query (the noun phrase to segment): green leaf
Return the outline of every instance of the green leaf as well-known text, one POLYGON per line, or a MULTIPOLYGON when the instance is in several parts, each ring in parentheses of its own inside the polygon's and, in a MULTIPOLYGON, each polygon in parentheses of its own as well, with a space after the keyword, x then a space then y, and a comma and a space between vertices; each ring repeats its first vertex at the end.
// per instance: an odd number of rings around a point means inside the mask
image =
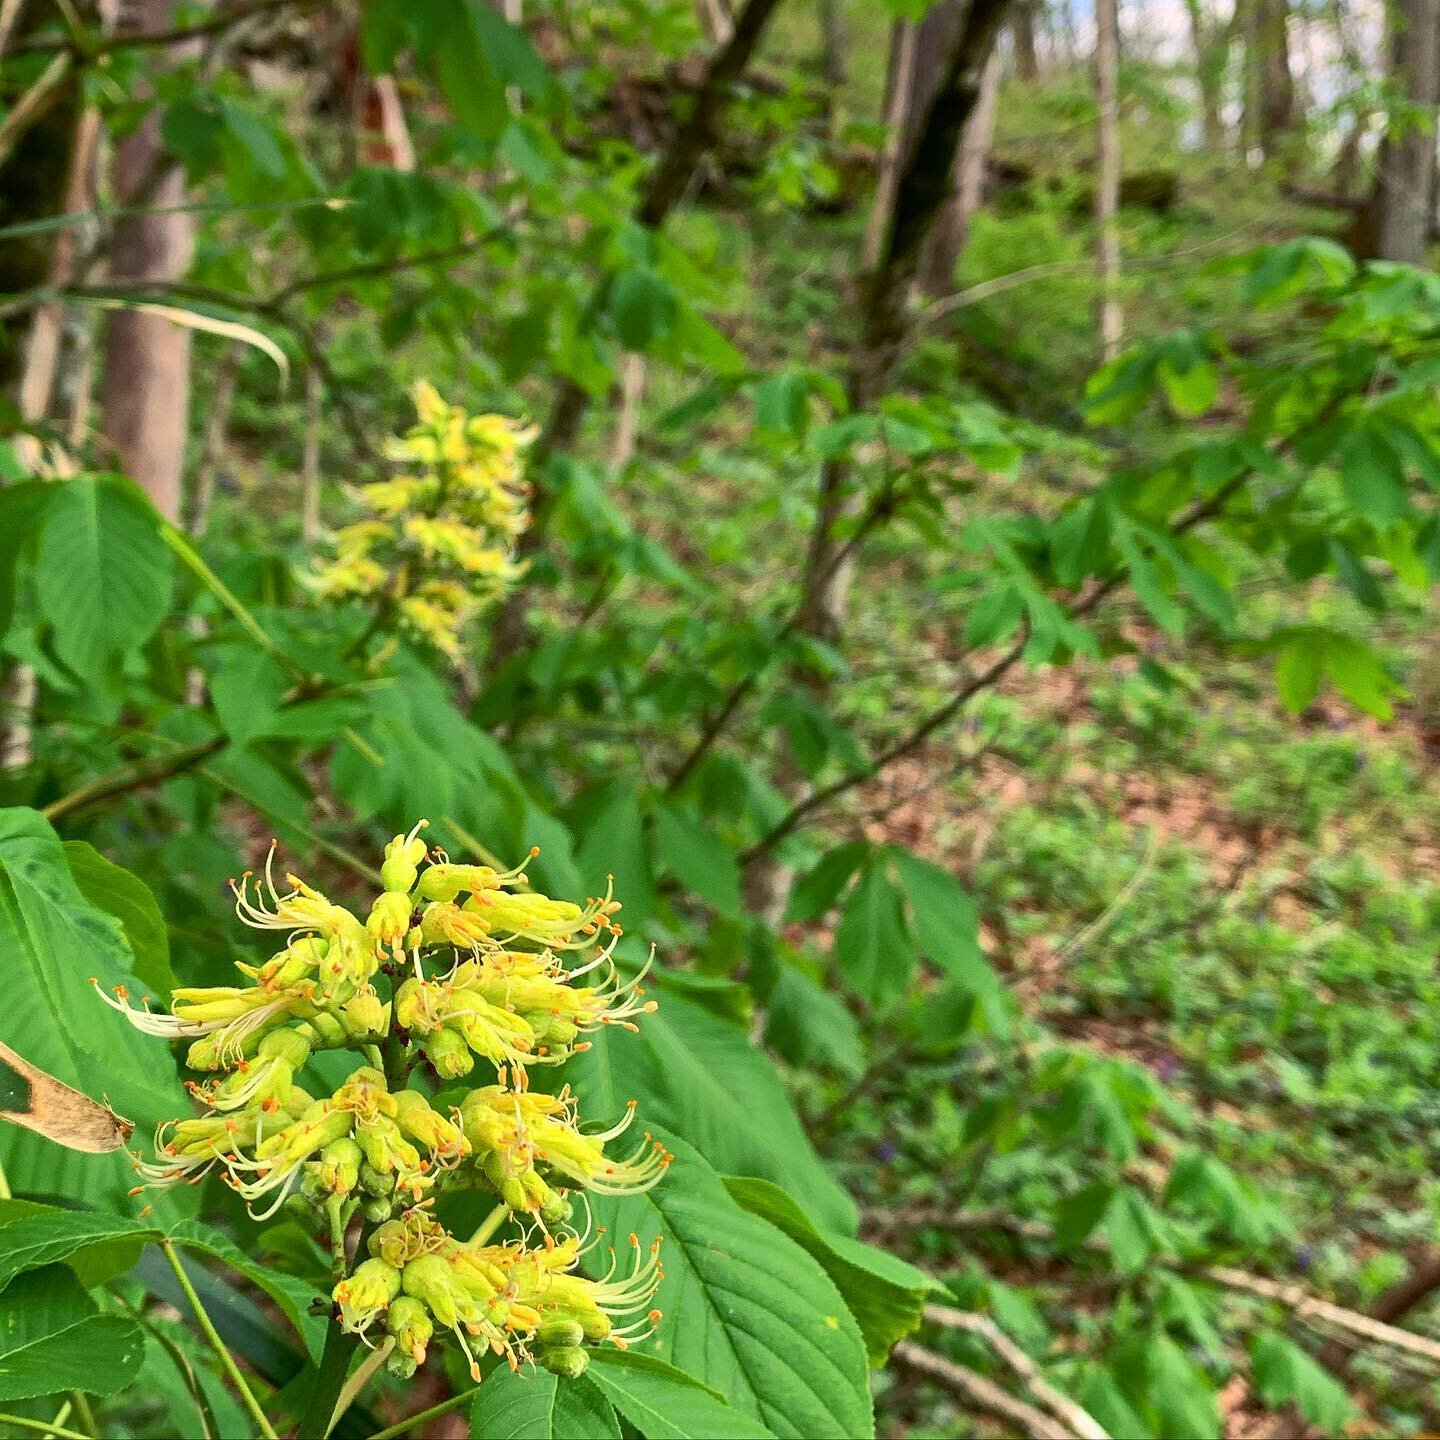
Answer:
POLYGON ((774 1179, 802 1202, 820 1225, 853 1234, 857 1225, 853 1203, 827 1172, 809 1142, 771 1061, 749 1041, 746 1031, 666 988, 663 972, 655 978, 660 1010, 646 1017, 637 1036, 609 1027, 594 1036, 592 1049, 574 1060, 565 1072, 591 1119, 615 1121, 623 1116, 628 1099, 644 1097, 641 1118, 647 1127, 657 1123, 686 1136, 712 1163, 726 1171, 774 1179))
POLYGON ((862 840, 845 842, 830 851, 805 875, 799 879, 792 890, 785 918, 789 923, 803 923, 819 918, 835 903, 841 891, 871 851, 870 843, 862 840))
POLYGON ((1115 1185, 1104 1182, 1094 1182, 1062 1200, 1056 1208, 1054 1218, 1056 1244, 1063 1249, 1072 1248, 1082 1243, 1094 1230, 1104 1216, 1115 1194, 1115 1185))
POLYGON ((977 906, 950 871, 897 847, 889 852, 909 906, 919 947, 952 978, 975 983, 977 988, 994 989, 997 982, 979 946, 977 906))
MULTIPOLYGON (((132 956, 120 921, 91 904, 77 886, 63 847, 47 822, 33 810, 0 810, 0 951, 5 957, 6 1005, 0 1012, 0 1039, 55 1079, 108 1104, 145 1134, 163 1119, 189 1113, 190 1103, 177 1079, 172 1059, 164 1044, 144 1036, 98 997, 88 979, 94 975, 104 986, 125 985, 137 1001, 149 992, 134 974, 132 956)), ((124 1152, 98 1156, 67 1151, 6 1125, 0 1135, 0 1159, 16 1189, 121 1199, 134 1180, 124 1152)), ((177 1214, 175 1200, 166 1199, 166 1208, 177 1214)))
POLYGON ((320 1292, 295 1277, 270 1270, 252 1259, 226 1237, 199 1222, 183 1220, 167 1228, 121 1215, 49 1207, 0 1224, 0 1289, 23 1272, 62 1262, 72 1268, 86 1286, 95 1286, 131 1268, 145 1245, 168 1235, 177 1246, 209 1256, 239 1271, 268 1295, 301 1336, 313 1360, 319 1362, 328 1322, 309 1308, 320 1292))
POLYGON ((740 874, 734 853, 708 830, 697 815, 687 807, 667 805, 657 810, 654 818, 656 847, 659 864, 692 891, 725 915, 737 915, 742 908, 740 874))
POLYGON ((1171 336, 1165 344, 1155 373, 1173 409, 1181 417, 1197 417, 1213 407, 1218 390, 1218 373, 1203 346, 1192 334, 1171 336))
POLYGON ((1251 1344, 1252 1374, 1256 1389, 1266 1404, 1277 1409, 1292 1402, 1307 1422, 1328 1434, 1340 1434, 1355 1412, 1345 1388, 1312 1357, 1283 1334, 1273 1331, 1263 1331, 1254 1337, 1251 1344))
POLYGON ((1339 448, 1341 486, 1346 498, 1359 514, 1379 526, 1387 526, 1404 517, 1411 508, 1403 461, 1389 441, 1375 427, 1363 427, 1349 434, 1339 448))
POLYGON ((465 0, 465 8, 479 44, 495 73, 504 84, 514 86, 532 101, 543 101, 551 93, 553 81, 549 71, 524 32, 506 19, 485 0, 465 0))
POLYGON ((538 1367, 533 1373, 518 1374, 501 1365, 484 1381, 471 1413, 471 1433, 489 1440, 620 1440, 620 1430, 611 1403, 587 1375, 576 1381, 564 1381, 538 1367))
POLYGON ((1346 636, 1332 634, 1327 639, 1325 649, 1325 671, 1342 695, 1367 713, 1387 722, 1393 718, 1393 711, 1388 696, 1398 688, 1378 655, 1363 642, 1346 636))
POLYGON ((764 1440, 773 1433, 751 1417, 739 1411, 678 1370, 647 1355, 605 1350, 593 1352, 593 1362, 585 1378, 600 1400, 614 1407, 645 1440, 707 1440, 716 1436, 734 1437, 738 1440, 764 1440))
POLYGON ((621 271, 613 278, 609 294, 609 311, 617 336, 626 348, 635 351, 643 351, 674 328, 678 311, 677 297, 669 282, 657 271, 647 266, 634 266, 621 271))
POLYGON ((583 837, 576 855, 576 865, 589 893, 602 895, 609 880, 613 876, 615 897, 622 902, 622 923, 628 928, 638 927, 653 911, 654 886, 645 846, 639 794, 632 784, 618 784, 608 789, 586 822, 571 827, 583 837))
POLYGON ((904 991, 914 973, 917 958, 902 913, 901 898, 880 864, 872 864, 850 895, 835 935, 835 952, 842 975, 856 993, 876 1006, 890 1002, 904 991))
POLYGON ((289 684, 286 674, 277 661, 256 645, 240 643, 225 646, 220 653, 218 667, 207 677, 210 693, 222 726, 235 744, 242 747, 253 739, 275 733, 275 723, 284 719, 280 706, 289 684))
MULTIPOLYGON (((641 1196, 594 1198, 595 1217, 614 1236, 660 1237, 665 1276, 656 1303, 665 1316, 658 1329, 655 1354, 725 1395, 733 1408, 764 1423, 744 1433, 782 1436, 870 1436, 873 1431, 865 1342, 834 1284, 811 1256, 770 1223, 741 1209, 700 1154, 687 1141, 661 1135, 676 1157, 659 1185, 641 1196)), ((636 1424, 648 1435, 738 1434, 733 1428, 656 1431, 653 1418, 636 1424)), ((620 1397, 611 1394, 618 1408, 629 1416, 620 1397)))
POLYGON ((1189 1360, 1177 1344, 1164 1334, 1156 1334, 1145 1341, 1145 1362, 1146 1398, 1160 1419, 1159 1433, 1174 1440, 1215 1440, 1221 1433, 1220 1414, 1214 1391, 1202 1371, 1189 1360))
POLYGON ((160 518, 138 487, 119 476, 78 476, 57 485, 45 511, 39 542, 36 582, 41 607, 54 632, 56 648, 62 660, 84 680, 101 680, 120 656, 143 645, 168 612, 174 558, 159 535, 160 518))
POLYGON ((765 1002, 765 1044, 791 1064, 829 1068, 856 1077, 863 1071, 865 1050, 858 1024, 838 995, 824 989, 798 966, 781 957, 775 979, 765 1002))
POLYGON ((84 898, 97 908, 115 917, 120 923, 131 952, 133 972, 142 983, 158 993, 168 993, 178 984, 171 968, 168 930, 151 889, 138 877, 111 862, 85 841, 66 841, 63 847, 72 877, 84 898))
POLYGON ((793 371, 783 371, 768 378, 757 387, 755 393, 756 422, 760 428, 799 438, 807 428, 809 419, 809 388, 804 374, 793 371))
POLYGON ((8 630, 12 618, 21 562, 26 553, 33 548, 34 538, 45 506, 58 489, 54 484, 40 480, 0 486, 0 637, 8 630))
POLYGON ((927 1297, 945 1287, 908 1262, 850 1237, 821 1231, 791 1197, 773 1182, 751 1178, 727 1178, 724 1184, 744 1209, 769 1221, 809 1252, 830 1277, 862 1330, 871 1364, 882 1365, 894 1345, 918 1328, 927 1297))
POLYGON ((1131 1187, 1125 1186, 1117 1190, 1105 1210, 1103 1229, 1115 1264, 1122 1273, 1131 1274, 1138 1272, 1160 1246, 1163 1237, 1158 1216, 1143 1194, 1131 1187))
POLYGON ((1277 688, 1282 702, 1290 713, 1298 715, 1304 712, 1315 699, 1321 682, 1324 647, 1317 637, 1309 633, 1301 633, 1283 647, 1277 656, 1275 670, 1277 688))
POLYGON ((27 1399, 73 1390, 101 1396, 113 1394, 133 1384, 143 1354, 144 1338, 140 1326, 128 1316, 98 1314, 71 1271, 62 1266, 47 1266, 21 1276, 0 1291, 0 1402, 27 1399))
POLYGON ((487 51, 480 21, 481 0, 450 0, 436 9, 445 19, 443 40, 435 49, 433 56, 440 87, 457 120, 484 140, 498 140, 509 120, 509 107, 504 85, 487 51))

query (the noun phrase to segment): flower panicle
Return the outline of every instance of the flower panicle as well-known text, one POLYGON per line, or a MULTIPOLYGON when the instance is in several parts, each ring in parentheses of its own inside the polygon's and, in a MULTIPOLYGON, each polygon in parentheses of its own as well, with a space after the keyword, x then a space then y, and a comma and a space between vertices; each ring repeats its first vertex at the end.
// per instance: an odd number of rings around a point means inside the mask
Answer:
POLYGON ((583 1127, 576 1097, 566 1086, 553 1095, 530 1089, 529 1067, 559 1064, 591 1043, 582 1037, 609 1025, 632 1030, 656 1004, 644 996, 649 964, 627 980, 615 964, 619 906, 610 889, 582 905, 543 895, 526 874, 537 849, 513 867, 453 863, 443 850, 426 848, 423 820, 384 844, 379 891, 366 910, 350 909, 292 873, 277 882, 273 844, 258 878, 248 873, 233 884, 237 915, 253 929, 279 934, 281 946, 268 960, 237 965, 244 984, 175 988, 167 1011, 118 987, 100 998, 150 1036, 190 1042, 185 1061, 200 1076, 185 1083, 201 1112, 157 1127, 151 1156, 136 1156, 137 1190, 219 1178, 263 1221, 285 1206, 341 1224, 358 1211, 373 1223, 368 1256, 337 1280, 332 1293, 337 1323, 369 1340, 384 1331, 395 1374, 413 1373, 438 1335, 450 1334, 473 1368, 487 1351, 515 1366, 534 1362, 564 1376, 582 1372, 592 1344, 631 1344, 660 1318, 652 1303, 661 1278, 658 1251, 637 1254, 626 1275, 581 1266, 582 1247, 570 1221, 588 1193, 629 1196, 657 1184, 674 1157, 650 1132, 633 1142, 634 1100, 608 1128, 583 1127), (462 1243, 435 1219, 430 1206, 451 1184, 489 1188, 521 1237, 494 1244, 462 1243), (304 1075, 319 1051, 349 1049, 364 1054, 343 1081, 318 1097, 305 1088, 304 1075), (440 1085, 487 1065, 494 1070, 448 1107, 409 1081, 415 1065, 426 1065, 440 1085))

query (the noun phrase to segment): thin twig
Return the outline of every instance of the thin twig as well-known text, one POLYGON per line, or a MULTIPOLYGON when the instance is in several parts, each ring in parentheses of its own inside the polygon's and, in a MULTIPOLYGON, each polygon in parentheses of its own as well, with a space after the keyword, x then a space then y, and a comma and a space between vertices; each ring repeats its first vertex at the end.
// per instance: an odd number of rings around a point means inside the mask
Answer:
MULTIPOLYGON (((973 1371, 910 1341, 902 1341, 891 1351, 892 1359, 909 1368, 923 1373, 953 1389, 987 1413, 997 1416, 1018 1427, 1034 1440, 1075 1440, 1070 1432, 1049 1415, 1019 1400, 997 1385, 973 1371)), ((370 1440, 383 1440, 380 1435, 370 1440)))
POLYGON ((81 1432, 64 1427, 56 1422, 37 1420, 27 1417, 0 1412, 0 1424, 12 1426, 22 1429, 40 1432, 44 1435, 57 1437, 61 1440, 91 1440, 81 1432))
POLYGON ((923 1318, 947 1328, 960 1329, 983 1339, 997 1355, 1021 1380, 1039 1403, 1083 1440, 1110 1440, 1108 1433, 1084 1408, 1046 1381, 1034 1360, 987 1316, 937 1305, 926 1305, 923 1318))
POLYGON ((0 165, 4 164, 25 132, 48 112, 59 99, 74 63, 71 54, 67 51, 56 55, 0 122, 0 165))
POLYGON ((278 1440, 276 1432, 256 1399, 245 1378, 212 1322, 182 1265, 171 1240, 164 1238, 157 1242, 176 1276, 202 1332, 237 1391, 242 1403, 251 1416, 264 1440, 278 1440))
POLYGON ((12 51, 13 55, 60 52, 91 59, 120 49, 176 46, 226 30, 257 15, 289 7, 306 8, 330 3, 330 0, 243 0, 226 7, 208 20, 191 25, 144 31, 138 30, 118 31, 110 36, 98 36, 86 40, 83 50, 74 36, 38 35, 21 40, 12 51))
POLYGON ((367 1440, 392 1440, 422 1423, 459 1409, 471 1401, 479 1394, 482 1387, 475 1386, 371 1435, 367 1440))

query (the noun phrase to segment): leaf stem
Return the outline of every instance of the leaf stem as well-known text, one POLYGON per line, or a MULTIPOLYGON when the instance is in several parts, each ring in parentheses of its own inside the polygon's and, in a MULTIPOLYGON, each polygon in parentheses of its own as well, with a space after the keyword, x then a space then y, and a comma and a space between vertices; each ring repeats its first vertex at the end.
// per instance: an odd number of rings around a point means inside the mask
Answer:
POLYGON ((473 1246, 483 1245, 490 1239, 509 1213, 509 1207, 502 1202, 494 1207, 471 1237, 468 1243, 473 1246))
POLYGON ((391 1440, 418 1425, 459 1408, 474 1398, 479 1392, 482 1386, 475 1386, 433 1406, 369 1436, 367 1440, 391 1440))
POLYGON ((194 1313, 201 1330, 236 1389, 243 1404, 256 1424, 260 1435, 266 1440, 278 1440, 277 1434, 255 1397, 238 1366, 214 1326, 181 1263, 171 1239, 163 1238, 157 1242, 171 1267, 194 1313))
POLYGON ((48 1436, 59 1437, 59 1440, 91 1440, 84 1433, 61 1426, 58 1422, 37 1420, 7 1413, 0 1413, 0 1424, 36 1431, 48 1436))

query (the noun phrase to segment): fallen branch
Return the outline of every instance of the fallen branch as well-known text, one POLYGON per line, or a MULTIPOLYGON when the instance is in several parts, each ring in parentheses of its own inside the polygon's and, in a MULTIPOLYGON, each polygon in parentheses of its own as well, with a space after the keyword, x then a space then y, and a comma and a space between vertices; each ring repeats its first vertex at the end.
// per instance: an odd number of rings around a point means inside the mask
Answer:
POLYGON ((909 1368, 925 1374, 954 1390, 987 1413, 1004 1419, 1035 1440, 1075 1440, 1071 1434, 1049 1415, 1017 1399, 997 1385, 973 1371, 910 1341, 901 1341, 891 1352, 892 1359, 909 1368))
MULTIPOLYGON (((1230 1266, 1193 1267, 1157 1256, 1156 1262, 1192 1274, 1230 1291, 1282 1304, 1298 1318, 1319 1326, 1337 1328, 1370 1343, 1440 1367, 1440 1342, 1312 1295, 1301 1287, 1271 1280, 1230 1266)), ((956 1232, 995 1229, 1038 1242, 1054 1241, 1054 1228, 1042 1222, 1023 1219, 1000 1210, 948 1211, 942 1207, 921 1206, 898 1209, 875 1209, 862 1212, 862 1219, 875 1231, 930 1227, 956 1232)), ((1098 1235, 1087 1242, 1087 1248, 1100 1251, 1106 1247, 1098 1235)))
POLYGON ((1109 1440, 1108 1432, 1082 1407, 1046 1381, 1032 1358, 988 1317, 939 1305, 926 1305, 923 1312, 925 1319, 948 1328, 963 1330, 984 1340, 997 1355, 1021 1380, 1038 1402, 1082 1440, 1109 1440))

